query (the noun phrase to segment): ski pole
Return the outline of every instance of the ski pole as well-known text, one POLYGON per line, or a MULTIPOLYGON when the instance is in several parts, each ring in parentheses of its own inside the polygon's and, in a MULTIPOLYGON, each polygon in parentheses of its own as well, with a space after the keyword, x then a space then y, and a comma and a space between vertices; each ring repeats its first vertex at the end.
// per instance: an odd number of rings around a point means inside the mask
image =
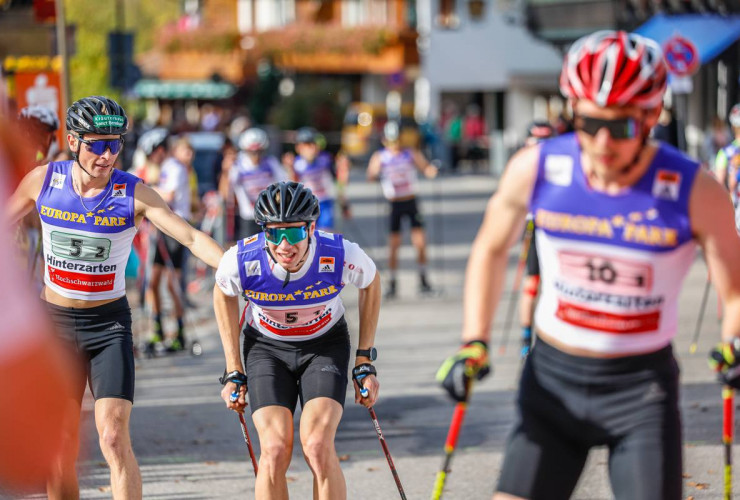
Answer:
POLYGON ((689 350, 690 354, 694 354, 697 349, 697 345, 700 334, 705 310, 711 285, 710 275, 708 274, 704 290, 699 313, 694 334, 689 350))
MULTIPOLYGON (((258 471, 258 466, 256 458, 249 437, 246 423, 245 418, 242 412, 238 412, 238 415, 241 426, 243 436, 248 449, 249 455, 252 463, 255 476, 256 478, 258 471)), ((238 393, 232 393, 231 398, 232 402, 238 398, 238 393)))
POLYGON ((501 343, 499 347, 499 354, 503 355, 505 353, 513 318, 514 311, 518 302, 519 290, 529 250, 531 243, 534 230, 534 222, 531 218, 527 223, 514 281, 511 294, 509 301, 509 305, 506 316, 503 328, 503 333, 501 343))
POLYGON ((723 434, 722 439, 724 446, 724 500, 732 500, 732 448, 734 433, 734 390, 732 387, 725 385, 722 390, 723 406, 723 434))
MULTIPOLYGON (((381 445, 400 495, 401 500, 406 500, 406 496, 403 487, 384 437, 376 414, 373 407, 368 407, 369 414, 381 445)), ((361 386, 359 382, 355 381, 359 387, 361 396, 366 398, 369 393, 368 390, 361 386)))
POLYGON ((468 401, 466 400, 456 404, 448 433, 444 447, 445 455, 442 467, 437 474, 432 496, 432 500, 438 500, 442 499, 443 489, 446 481, 447 475, 450 471, 450 466, 464 418, 466 413, 468 401))
MULTIPOLYGON (((256 478, 258 471, 258 464, 249 438, 247 426, 243 412, 238 412, 239 419, 243 436, 248 449, 249 455, 252 463, 255 476, 256 478)), ((232 392, 230 396, 230 401, 234 402, 238 400, 239 392, 239 386, 237 385, 236 391, 232 392)), ((241 317, 239 327, 241 331, 245 318, 245 313, 246 309, 245 307, 241 317)))

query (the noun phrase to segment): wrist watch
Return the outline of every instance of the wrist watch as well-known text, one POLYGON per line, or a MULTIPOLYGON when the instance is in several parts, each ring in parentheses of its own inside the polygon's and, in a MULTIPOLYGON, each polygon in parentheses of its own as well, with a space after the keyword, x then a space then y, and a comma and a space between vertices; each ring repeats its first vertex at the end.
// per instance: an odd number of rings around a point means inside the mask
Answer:
POLYGON ((368 349, 357 349, 356 352, 356 356, 360 356, 369 358, 371 361, 375 361, 377 358, 377 351, 375 347, 372 347, 368 349))

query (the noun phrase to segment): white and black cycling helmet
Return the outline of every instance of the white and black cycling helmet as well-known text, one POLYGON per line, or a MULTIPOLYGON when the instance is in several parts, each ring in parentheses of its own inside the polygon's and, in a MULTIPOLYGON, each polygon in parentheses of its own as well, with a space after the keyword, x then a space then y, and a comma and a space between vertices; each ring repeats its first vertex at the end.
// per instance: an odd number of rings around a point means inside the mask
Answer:
POLYGON ((80 99, 74 103, 67 109, 66 126, 69 131, 74 132, 81 136, 88 134, 113 135, 123 135, 127 133, 128 119, 122 107, 115 100, 102 96, 91 96, 80 99))
POLYGON ((137 146, 145 155, 150 156, 158 147, 165 146, 169 137, 169 131, 165 128, 161 127, 157 127, 142 134, 138 141, 137 146))
POLYGON ((267 134, 264 130, 254 127, 248 129, 241 134, 238 141, 238 146, 241 150, 254 152, 266 150, 269 146, 269 139, 267 134))
POLYGON ((309 223, 317 220, 320 214, 319 202, 311 190, 300 183, 289 181, 273 183, 260 193, 254 207, 256 223, 263 226, 272 223, 287 223, 304 222, 309 223))
POLYGON ((32 105, 22 108, 19 114, 19 119, 21 120, 34 121, 47 128, 49 132, 54 132, 58 130, 60 124, 56 112, 48 108, 37 105, 32 105))
POLYGON ((729 116, 729 121, 732 127, 736 128, 740 128, 740 103, 733 105, 730 111, 729 116))

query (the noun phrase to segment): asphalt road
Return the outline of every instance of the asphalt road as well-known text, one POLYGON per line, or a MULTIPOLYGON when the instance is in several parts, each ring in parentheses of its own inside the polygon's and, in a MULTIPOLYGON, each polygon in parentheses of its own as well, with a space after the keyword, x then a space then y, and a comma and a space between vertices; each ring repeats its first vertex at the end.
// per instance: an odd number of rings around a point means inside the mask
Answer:
MULTIPOLYGON (((440 293, 434 297, 418 297, 414 255, 406 237, 402 254, 398 300, 383 303, 376 341, 381 394, 375 408, 409 500, 430 498, 453 408, 433 380, 438 365, 457 347, 461 321, 461 296, 464 266, 487 200, 495 187, 495 181, 485 176, 461 176, 421 182, 421 201, 430 243, 430 278, 440 293)), ((133 447, 142 466, 145 499, 206 499, 253 498, 254 479, 236 415, 226 410, 219 396, 223 360, 207 289, 190 297, 197 307, 190 312, 191 331, 195 329, 205 353, 200 357, 180 355, 138 361, 136 401, 132 419, 133 447)), ((682 368, 682 402, 685 445, 684 497, 698 499, 720 498, 722 485, 721 410, 720 389, 706 365, 706 353, 719 336, 716 296, 711 293, 697 355, 688 354, 706 278, 706 267, 698 256, 681 294, 680 330, 675 345, 682 368)), ((494 324, 492 358, 496 373, 475 387, 445 491, 445 499, 490 499, 501 466, 503 446, 513 421, 515 389, 520 365, 518 357, 518 327, 512 328, 506 354, 497 354, 510 294, 506 295, 494 324)), ((336 441, 351 499, 385 500, 399 497, 366 409, 355 405, 350 394, 336 441)), ((381 199, 379 186, 358 179, 349 189, 354 219, 343 223, 346 237, 360 243, 383 271, 386 266, 385 243, 387 206, 381 199)), ((88 399, 83 413, 85 442, 79 469, 83 498, 109 498, 108 470, 99 450, 88 399)), ((573 498, 585 500, 611 499, 604 450, 594 450, 573 498)), ((312 477, 297 445, 288 477, 291 498, 311 499, 312 477)), ((356 291, 347 288, 344 295, 353 343, 357 338, 356 291)), ((509 259, 508 283, 512 283, 517 259, 516 248, 509 259)), ((256 443, 256 432, 250 423, 250 434, 256 443)))

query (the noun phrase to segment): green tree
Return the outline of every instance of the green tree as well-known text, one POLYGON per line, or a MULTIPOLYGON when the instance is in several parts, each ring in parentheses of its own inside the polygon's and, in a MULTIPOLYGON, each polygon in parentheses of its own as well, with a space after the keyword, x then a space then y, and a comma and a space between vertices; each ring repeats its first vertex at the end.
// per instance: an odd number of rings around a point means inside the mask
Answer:
POLYGON ((176 20, 180 14, 180 2, 176 0, 119 0, 102 2, 98 0, 65 0, 66 24, 76 26, 76 53, 70 60, 70 92, 73 100, 89 95, 101 94, 120 99, 120 92, 109 87, 109 63, 107 41, 109 32, 114 31, 120 26, 124 31, 133 31, 135 35, 135 55, 152 48, 158 31, 161 27, 176 20), (123 27, 118 20, 117 2, 122 2, 124 15, 123 27))

